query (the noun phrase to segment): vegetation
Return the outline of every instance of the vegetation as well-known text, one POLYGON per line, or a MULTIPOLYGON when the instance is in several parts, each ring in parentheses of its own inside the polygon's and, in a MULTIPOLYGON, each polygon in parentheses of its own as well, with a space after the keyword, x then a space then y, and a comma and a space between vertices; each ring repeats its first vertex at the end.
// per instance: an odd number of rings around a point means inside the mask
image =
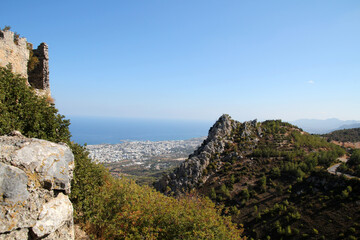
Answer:
POLYGON ((204 199, 194 195, 187 195, 176 199, 171 197, 167 197, 147 186, 141 187, 132 181, 125 178, 117 180, 111 177, 105 169, 94 164, 84 155, 77 163, 75 174, 74 186, 72 190, 73 200, 75 207, 76 217, 80 222, 85 223, 84 227, 94 238, 99 239, 208 239, 240 239, 240 231, 236 229, 229 218, 220 217, 220 209, 215 208, 215 204, 209 200, 204 199))
POLYGON ((342 164, 338 169, 339 172, 346 173, 352 176, 360 177, 360 149, 355 149, 357 150, 353 150, 353 151, 350 158, 349 159, 346 163, 342 163, 342 164))
POLYGON ((49 104, 45 98, 39 98, 26 84, 26 80, 18 75, 13 74, 10 69, 4 68, 0 68, 0 135, 8 134, 13 130, 17 130, 29 137, 44 139, 56 142, 69 142, 70 138, 70 133, 68 127, 70 123, 69 120, 65 120, 63 115, 58 114, 58 110, 54 106, 54 104, 49 104))
POLYGON ((336 159, 346 154, 345 149, 329 142, 322 137, 311 135, 292 125, 278 120, 269 120, 247 128, 248 133, 244 135, 244 124, 238 124, 238 128, 229 136, 225 138, 226 144, 224 152, 214 154, 204 174, 208 180, 198 188, 200 192, 208 196, 218 204, 223 204, 228 211, 223 211, 223 214, 231 216, 233 221, 244 226, 245 235, 252 239, 336 239, 339 234, 343 234, 344 239, 352 237, 360 237, 360 228, 352 224, 360 220, 359 212, 360 208, 356 203, 359 199, 360 187, 358 180, 350 180, 329 174, 327 168, 338 161, 336 159), (352 233, 343 230, 352 227, 352 233))
POLYGON ((154 161, 149 161, 150 168, 146 168, 142 165, 138 165, 124 166, 124 164, 120 162, 107 163, 103 163, 104 166, 109 169, 109 172, 116 178, 120 178, 125 175, 127 178, 135 180, 136 184, 143 185, 153 186, 153 183, 161 178, 165 174, 174 170, 175 167, 179 166, 181 162, 177 160, 172 160, 170 159, 160 160, 167 164, 167 167, 162 169, 156 169, 152 163, 158 163, 158 158, 154 161))
POLYGON ((39 62, 39 61, 38 57, 34 55, 33 48, 32 44, 28 43, 27 46, 27 47, 29 51, 29 58, 27 66, 28 66, 28 73, 32 71, 38 66, 39 62))
POLYGON ((3 31, 8 31, 12 28, 10 26, 6 25, 4 25, 6 26, 1 29, 3 31))
POLYGON ((345 142, 360 142, 360 128, 354 128, 350 129, 347 129, 334 131, 328 134, 322 135, 331 141, 334 140, 334 141, 345 142))
POLYGON ((45 98, 40 98, 26 85, 25 80, 18 75, 13 74, 10 69, 0 68, 0 134, 4 135, 13 130, 19 130, 24 136, 39 138, 57 142, 66 142, 71 148, 75 157, 75 167, 71 198, 74 208, 75 222, 80 224, 88 233, 92 239, 241 239, 241 230, 237 229, 229 217, 222 217, 220 214, 222 210, 209 200, 200 197, 195 194, 191 194, 178 198, 167 197, 155 191, 149 187, 141 187, 132 181, 125 178, 119 179, 114 179, 104 167, 91 161, 84 147, 70 141, 69 121, 59 114, 53 104, 46 102, 45 98))

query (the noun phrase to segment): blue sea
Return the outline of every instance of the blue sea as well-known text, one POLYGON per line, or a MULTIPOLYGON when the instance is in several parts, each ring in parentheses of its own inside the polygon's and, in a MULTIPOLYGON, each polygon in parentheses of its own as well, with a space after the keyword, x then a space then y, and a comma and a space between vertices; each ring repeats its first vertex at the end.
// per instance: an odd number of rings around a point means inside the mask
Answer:
POLYGON ((86 143, 90 145, 106 143, 113 144, 119 143, 122 140, 134 140, 143 141, 148 140, 152 141, 175 140, 184 140, 192 138, 207 136, 209 130, 214 122, 206 121, 169 120, 140 119, 110 118, 84 117, 70 117, 70 129, 72 136, 72 140, 80 144, 84 144, 86 143))

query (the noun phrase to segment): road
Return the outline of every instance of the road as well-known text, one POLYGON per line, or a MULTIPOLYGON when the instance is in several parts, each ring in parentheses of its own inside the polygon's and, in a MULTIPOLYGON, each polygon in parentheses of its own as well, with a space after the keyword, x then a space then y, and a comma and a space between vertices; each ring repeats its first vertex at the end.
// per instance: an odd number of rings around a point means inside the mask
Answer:
POLYGON ((342 163, 340 163, 335 164, 329 167, 327 170, 330 174, 339 175, 337 176, 343 175, 349 178, 358 178, 358 177, 343 173, 339 172, 337 172, 337 168, 343 163, 344 163, 345 163, 349 160, 348 159, 345 154, 344 156, 341 157, 336 160, 338 160, 342 162, 342 163))

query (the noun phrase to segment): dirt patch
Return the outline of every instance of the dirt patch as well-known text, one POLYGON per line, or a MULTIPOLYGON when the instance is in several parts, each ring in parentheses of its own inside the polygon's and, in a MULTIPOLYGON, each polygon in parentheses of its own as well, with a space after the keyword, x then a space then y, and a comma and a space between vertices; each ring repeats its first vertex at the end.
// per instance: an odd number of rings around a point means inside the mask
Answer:
POLYGON ((355 143, 349 142, 344 142, 334 141, 330 141, 333 143, 340 146, 347 148, 360 149, 360 142, 353 142, 355 143))

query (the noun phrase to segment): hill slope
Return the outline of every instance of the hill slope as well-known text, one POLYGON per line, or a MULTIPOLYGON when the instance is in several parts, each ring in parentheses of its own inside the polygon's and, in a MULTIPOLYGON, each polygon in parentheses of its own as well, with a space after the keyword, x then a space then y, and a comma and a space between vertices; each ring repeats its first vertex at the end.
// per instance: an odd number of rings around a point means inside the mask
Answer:
POLYGON ((337 130, 327 134, 321 135, 327 138, 331 141, 348 142, 360 142, 360 128, 353 128, 349 129, 337 130))
POLYGON ((223 115, 209 131, 209 135, 200 148, 193 153, 183 164, 173 172, 165 176, 155 185, 158 190, 167 193, 173 192, 179 194, 194 189, 209 197, 218 204, 223 204, 228 207, 223 214, 232 216, 233 222, 244 225, 246 235, 258 239, 303 239, 313 238, 340 239, 344 236, 352 237, 359 236, 359 226, 353 223, 360 220, 360 207, 359 200, 360 186, 358 180, 349 180, 329 174, 326 169, 335 162, 337 158, 345 154, 345 150, 338 146, 328 142, 323 138, 311 135, 292 125, 276 120, 261 122, 252 121, 241 123, 233 120, 227 115, 223 115))

